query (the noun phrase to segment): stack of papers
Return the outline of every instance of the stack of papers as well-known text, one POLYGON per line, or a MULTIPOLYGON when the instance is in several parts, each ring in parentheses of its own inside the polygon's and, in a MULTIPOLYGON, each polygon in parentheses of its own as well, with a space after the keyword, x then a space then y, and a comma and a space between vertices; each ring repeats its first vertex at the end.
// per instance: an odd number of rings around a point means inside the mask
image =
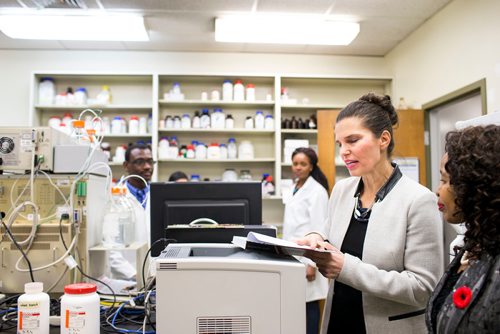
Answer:
POLYGON ((333 252, 333 251, 321 249, 316 249, 306 246, 299 245, 293 242, 271 237, 261 234, 253 232, 249 232, 247 237, 234 236, 232 242, 235 245, 244 249, 251 250, 256 250, 270 252, 277 254, 281 254, 299 256, 303 256, 306 251, 323 253, 328 252, 333 252))

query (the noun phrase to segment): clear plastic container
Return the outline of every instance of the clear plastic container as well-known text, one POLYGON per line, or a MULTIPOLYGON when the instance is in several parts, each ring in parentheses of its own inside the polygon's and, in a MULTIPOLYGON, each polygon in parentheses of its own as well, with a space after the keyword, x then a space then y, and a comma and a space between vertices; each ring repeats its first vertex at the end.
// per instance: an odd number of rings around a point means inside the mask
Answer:
POLYGON ((253 181, 252 176, 250 172, 250 170, 241 170, 239 178, 240 181, 253 181))
POLYGON ((254 121, 252 117, 253 116, 247 116, 245 120, 244 126, 245 124, 245 129, 253 129, 254 127, 254 121))
POLYGON ((189 114, 183 114, 181 121, 181 128, 183 129, 187 129, 191 128, 191 120, 189 114))
POLYGON ((159 142, 158 147, 158 158, 163 160, 164 159, 168 159, 169 143, 168 138, 166 137, 162 137, 159 142))
POLYGON ((72 334, 76 333, 83 334, 89 334, 100 333, 100 300, 99 296, 96 292, 97 288, 94 284, 84 283, 78 283, 65 286, 64 290, 65 294, 61 298, 61 319, 60 334, 72 334))
POLYGON ((209 128, 210 128, 210 121, 209 110, 207 109, 203 109, 202 112, 202 114, 200 118, 200 128, 204 129, 209 128))
POLYGON ((131 207, 127 205, 124 199, 125 192, 120 187, 112 187, 112 195, 106 206, 102 226, 102 243, 104 247, 111 248, 117 248, 129 246, 134 241, 135 227, 135 215, 131 207))
POLYGON ((49 334, 50 299, 48 294, 43 292, 43 282, 32 282, 30 283, 26 283, 24 289, 25 293, 20 296, 17 301, 18 310, 17 311, 18 316, 17 327, 17 334, 49 334))
POLYGON ((230 114, 226 116, 225 123, 225 128, 228 129, 233 129, 234 127, 234 120, 231 114, 230 114))
POLYGON ((111 104, 112 99, 111 94, 109 87, 110 86, 104 85, 103 84, 102 89, 100 93, 99 92, 96 98, 99 104, 105 104, 103 105, 111 104))
POLYGON ((274 119, 272 115, 269 114, 265 116, 265 119, 264 124, 265 122, 264 128, 267 130, 274 130, 274 119))

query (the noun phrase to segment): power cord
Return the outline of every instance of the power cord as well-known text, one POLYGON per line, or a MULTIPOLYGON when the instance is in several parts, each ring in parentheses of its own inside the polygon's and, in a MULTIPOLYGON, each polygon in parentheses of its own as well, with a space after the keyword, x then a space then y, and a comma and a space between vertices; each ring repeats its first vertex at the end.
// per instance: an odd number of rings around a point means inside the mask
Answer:
POLYGON ((165 247, 171 242, 176 242, 178 241, 174 239, 160 238, 154 242, 148 250, 145 256, 142 267, 142 276, 143 286, 146 287, 146 284, 145 273, 144 273, 147 260, 150 253, 154 246, 161 242, 165 242, 165 247))

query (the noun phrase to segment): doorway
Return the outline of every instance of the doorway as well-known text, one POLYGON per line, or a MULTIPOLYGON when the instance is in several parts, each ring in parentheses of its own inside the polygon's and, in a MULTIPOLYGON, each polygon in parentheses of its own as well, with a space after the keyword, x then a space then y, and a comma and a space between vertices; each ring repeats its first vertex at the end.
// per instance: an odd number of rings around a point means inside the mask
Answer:
MULTIPOLYGON (((471 119, 486 114, 486 81, 484 79, 423 105, 426 116, 426 133, 428 133, 429 140, 427 148, 427 163, 428 177, 427 184, 431 186, 431 190, 435 191, 439 184, 440 177, 439 170, 440 162, 445 150, 445 137, 448 132, 454 130, 456 122, 471 119)), ((445 258, 443 259, 446 267, 454 253, 450 247, 450 245, 460 231, 459 226, 452 226, 443 221, 444 249, 445 258)))

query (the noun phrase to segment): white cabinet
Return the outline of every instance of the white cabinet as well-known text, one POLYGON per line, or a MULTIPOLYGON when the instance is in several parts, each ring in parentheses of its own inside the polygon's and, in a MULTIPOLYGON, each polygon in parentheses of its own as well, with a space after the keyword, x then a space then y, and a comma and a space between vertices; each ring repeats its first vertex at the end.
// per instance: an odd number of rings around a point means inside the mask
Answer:
MULTIPOLYGON (((307 139, 312 147, 318 146, 317 129, 300 128, 299 121, 306 122, 320 110, 337 110, 368 92, 391 94, 391 79, 387 78, 296 76, 281 75, 195 74, 184 75, 143 73, 135 74, 44 72, 36 72, 32 78, 30 121, 32 125, 47 125, 50 117, 55 116, 61 117, 68 112, 75 118, 86 108, 102 111, 101 117, 112 119, 117 115, 129 120, 132 115, 149 118, 151 125, 148 133, 109 135, 103 140, 112 145, 112 155, 117 146, 142 141, 151 144, 154 157, 158 158, 158 142, 161 137, 176 137, 179 146, 191 144, 193 140, 200 141, 208 145, 212 143, 227 143, 229 138, 235 138, 237 145, 243 141, 250 141, 254 148, 254 159, 237 159, 197 160, 181 158, 163 159, 156 165, 153 181, 166 181, 172 172, 180 170, 189 175, 198 174, 203 179, 217 180, 222 178, 222 174, 227 167, 233 169, 239 174, 243 170, 249 170, 254 180, 261 180, 263 173, 271 174, 276 184, 276 195, 263 200, 263 218, 265 223, 281 223, 284 207, 280 198, 280 179, 292 177, 290 163, 285 163, 283 148, 285 139, 307 139), (39 82, 42 77, 53 77, 57 92, 65 92, 69 86, 75 91, 81 87, 86 88, 89 98, 95 98, 104 85, 109 86, 113 99, 109 105, 40 105, 37 100, 39 82), (234 120, 234 128, 182 129, 167 128, 164 121, 167 116, 173 117, 188 114, 191 120, 196 111, 208 109, 211 114, 215 108, 221 108, 226 116, 230 114, 234 120), (241 80, 244 85, 253 84, 255 88, 255 101, 222 101, 222 87, 224 80, 241 80), (244 126, 246 118, 250 116, 254 118, 257 110, 274 117, 274 129, 248 129, 244 126), (285 119, 298 121, 293 128, 284 128, 285 119), (175 93, 183 93, 182 99, 177 95, 169 95, 176 84, 175 93), (214 99, 218 94, 219 100, 214 99)), ((123 174, 122 164, 110 162, 115 179, 123 174)), ((338 167, 338 175, 342 175, 342 167, 338 167)))

